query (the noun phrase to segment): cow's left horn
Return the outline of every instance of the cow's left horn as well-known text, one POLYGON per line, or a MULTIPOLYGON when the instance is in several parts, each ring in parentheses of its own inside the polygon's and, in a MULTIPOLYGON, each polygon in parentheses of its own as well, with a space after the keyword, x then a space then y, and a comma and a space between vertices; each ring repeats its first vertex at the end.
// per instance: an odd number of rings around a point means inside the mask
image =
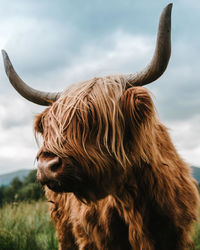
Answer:
POLYGON ((10 82, 13 86, 19 93, 21 95, 28 100, 34 103, 41 105, 48 106, 50 105, 60 97, 61 93, 59 92, 54 92, 54 93, 39 91, 28 86, 18 75, 15 71, 9 58, 6 52, 7 51, 2 50, 3 57, 5 70, 10 82))
POLYGON ((152 82, 159 78, 164 72, 167 67, 169 60, 171 52, 171 13, 172 7, 172 3, 165 7, 160 17, 157 39, 156 48, 151 63, 143 70, 134 74, 130 74, 125 76, 127 80, 127 84, 126 88, 128 88, 132 86, 142 86, 152 82))

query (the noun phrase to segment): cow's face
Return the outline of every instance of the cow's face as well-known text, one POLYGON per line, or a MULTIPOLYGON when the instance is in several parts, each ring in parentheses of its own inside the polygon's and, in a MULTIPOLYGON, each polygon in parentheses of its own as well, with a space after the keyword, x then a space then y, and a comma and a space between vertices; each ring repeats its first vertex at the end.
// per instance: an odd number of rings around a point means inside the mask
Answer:
POLYGON ((123 178, 124 172, 123 166, 125 166, 127 158, 124 151, 124 135, 124 117, 121 109, 120 100, 123 90, 121 80, 117 84, 116 79, 104 78, 99 78, 73 86, 68 90, 55 102, 36 118, 35 125, 35 131, 41 133, 43 140, 43 144, 37 156, 38 164, 38 179, 42 184, 46 184, 49 188, 56 192, 73 192, 78 196, 88 199, 94 199, 103 197, 111 193, 115 192, 123 178))
POLYGON ((134 131, 138 131, 136 135, 138 141, 140 126, 148 122, 153 115, 153 107, 151 99, 148 93, 144 88, 136 87, 128 90, 124 92, 121 81, 114 79, 99 78, 71 88, 57 101, 50 107, 47 108, 43 113, 36 117, 35 126, 35 131, 41 133, 43 140, 43 144, 37 156, 38 164, 38 179, 41 183, 46 185, 55 192, 74 192, 80 199, 93 200, 102 198, 109 194, 113 194, 123 189, 126 182, 126 178, 129 167, 135 160, 133 151, 136 144, 134 135, 134 131))

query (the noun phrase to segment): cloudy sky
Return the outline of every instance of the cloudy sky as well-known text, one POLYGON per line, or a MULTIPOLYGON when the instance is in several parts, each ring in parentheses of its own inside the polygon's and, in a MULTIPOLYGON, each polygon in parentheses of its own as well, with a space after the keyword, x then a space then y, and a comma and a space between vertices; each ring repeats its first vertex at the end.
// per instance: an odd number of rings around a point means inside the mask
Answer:
MULTIPOLYGON (((117 0, 83 0, 62 0, 58 1, 52 0, 18 0, 14 1, 0 0, 0 48, 7 51, 19 75, 28 83, 35 88, 46 91, 59 91, 65 89, 69 84, 99 76, 117 73, 132 73, 144 67, 150 61, 153 54, 159 17, 162 10, 169 2, 165 0, 117 0)), ((159 116, 162 121, 169 129, 173 141, 182 157, 189 163, 196 166, 200 166, 200 34, 199 30, 200 22, 200 0, 176 0, 173 7, 172 20, 172 54, 168 68, 162 77, 148 87, 152 93, 159 116)), ((34 116, 45 108, 24 100, 13 88, 9 83, 4 71, 2 59, 0 62, 0 174, 20 169, 37 167, 33 164, 38 149, 34 139, 32 125, 34 116)))

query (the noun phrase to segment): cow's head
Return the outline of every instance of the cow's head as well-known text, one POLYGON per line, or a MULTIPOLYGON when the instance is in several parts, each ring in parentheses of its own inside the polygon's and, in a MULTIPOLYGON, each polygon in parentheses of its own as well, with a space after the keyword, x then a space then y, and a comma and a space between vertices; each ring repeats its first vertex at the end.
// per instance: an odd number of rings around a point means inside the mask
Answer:
POLYGON ((170 56, 171 48, 170 41, 171 19, 171 12, 172 4, 169 4, 163 11, 160 19, 157 42, 154 56, 150 64, 143 71, 133 74, 95 78, 88 81, 73 85, 65 91, 58 93, 49 93, 43 92, 33 89, 21 80, 15 71, 5 51, 3 53, 5 68, 6 72, 11 83, 20 94, 28 100, 40 105, 44 105, 48 106, 46 110, 36 117, 34 128, 36 132, 41 134, 43 138, 43 144, 37 155, 38 167, 37 177, 40 182, 56 192, 74 192, 80 199, 91 200, 102 198, 109 194, 113 194, 119 192, 123 187, 122 183, 126 183, 128 168, 135 163, 140 156, 145 158, 145 154, 139 143, 140 132, 150 125, 155 118, 153 104, 148 91, 141 87, 159 78, 166 69, 170 56))

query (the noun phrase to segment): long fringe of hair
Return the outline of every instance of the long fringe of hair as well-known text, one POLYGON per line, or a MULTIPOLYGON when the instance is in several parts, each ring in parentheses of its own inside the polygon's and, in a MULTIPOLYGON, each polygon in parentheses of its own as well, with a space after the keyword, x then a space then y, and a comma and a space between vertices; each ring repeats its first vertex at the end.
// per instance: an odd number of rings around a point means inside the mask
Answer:
POLYGON ((125 89, 125 83, 123 77, 111 77, 97 78, 74 85, 67 89, 57 101, 43 113, 41 119, 42 127, 48 128, 43 135, 45 149, 61 157, 66 157, 66 151, 69 155, 74 148, 80 156, 86 156, 95 162, 88 150, 88 145, 96 143, 95 144, 101 154, 109 155, 114 157, 118 164, 125 168, 129 160, 124 147, 124 128, 125 124, 120 102, 121 97, 125 89))

